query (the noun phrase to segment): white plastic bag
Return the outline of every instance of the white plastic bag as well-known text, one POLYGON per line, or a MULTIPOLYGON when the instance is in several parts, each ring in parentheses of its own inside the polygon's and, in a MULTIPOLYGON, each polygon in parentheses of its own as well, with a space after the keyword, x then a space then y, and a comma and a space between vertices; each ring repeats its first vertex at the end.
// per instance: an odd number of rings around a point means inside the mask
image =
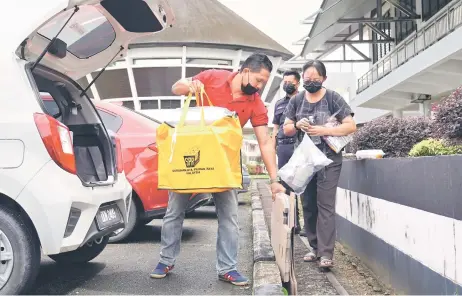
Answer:
POLYGON ((309 136, 304 136, 302 141, 298 147, 295 150, 288 163, 281 168, 278 173, 279 177, 292 188, 295 193, 299 195, 303 193, 316 172, 328 165, 333 161, 326 157, 324 153, 313 143, 309 136))
MULTIPOLYGON (((352 133, 351 135, 341 136, 323 136, 324 139, 327 144, 335 153, 339 153, 348 143, 352 141, 353 137, 352 133)), ((340 112, 338 111, 328 119, 326 124, 324 125, 327 127, 335 127, 339 125, 340 125, 340 123, 335 116, 340 112)))

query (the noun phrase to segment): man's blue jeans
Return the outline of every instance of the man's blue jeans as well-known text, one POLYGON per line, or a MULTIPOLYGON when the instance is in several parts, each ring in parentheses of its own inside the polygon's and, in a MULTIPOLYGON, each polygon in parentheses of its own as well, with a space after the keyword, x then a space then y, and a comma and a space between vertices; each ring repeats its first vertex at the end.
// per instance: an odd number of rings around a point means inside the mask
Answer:
MULTIPOLYGON (((218 230, 216 246, 217 252, 217 260, 216 267, 219 275, 223 275, 232 270, 236 270, 239 241, 238 212, 238 197, 235 190, 228 191, 212 194, 214 199, 218 221, 218 230)), ((163 224, 161 234, 160 263, 168 265, 174 265, 176 259, 180 252, 180 247, 185 211, 191 194, 183 194, 169 191, 169 201, 167 211, 163 219, 163 224)))

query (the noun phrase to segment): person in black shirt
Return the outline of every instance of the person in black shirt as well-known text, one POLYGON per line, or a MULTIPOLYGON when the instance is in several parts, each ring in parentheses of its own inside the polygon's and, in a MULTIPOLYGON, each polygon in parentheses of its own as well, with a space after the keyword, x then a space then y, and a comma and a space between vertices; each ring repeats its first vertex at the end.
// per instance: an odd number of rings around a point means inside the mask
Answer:
MULTIPOLYGON (((283 124, 285 120, 284 112, 290 99, 298 93, 298 91, 301 75, 296 71, 286 71, 283 75, 283 90, 285 91, 286 95, 275 104, 273 123, 273 135, 277 150, 278 168, 280 169, 288 162, 294 151, 294 148, 296 137, 292 135, 292 137, 284 135, 283 128, 283 124)), ((296 198, 296 212, 295 233, 300 233, 299 213, 298 206, 298 198, 296 198)), ((292 190, 285 182, 281 181, 281 183, 286 189, 286 194, 289 195, 292 190)))

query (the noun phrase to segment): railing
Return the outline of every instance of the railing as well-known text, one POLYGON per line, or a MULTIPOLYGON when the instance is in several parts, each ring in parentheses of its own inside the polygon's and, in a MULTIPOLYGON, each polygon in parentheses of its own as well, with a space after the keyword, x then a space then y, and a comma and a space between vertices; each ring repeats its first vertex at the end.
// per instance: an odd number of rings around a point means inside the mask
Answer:
POLYGON ((412 58, 432 45, 462 25, 462 0, 448 4, 448 7, 443 9, 433 16, 423 28, 413 33, 400 43, 389 53, 376 63, 372 67, 368 72, 358 79, 358 87, 357 92, 358 94, 366 89, 374 83, 384 77, 395 69, 408 61, 412 58))

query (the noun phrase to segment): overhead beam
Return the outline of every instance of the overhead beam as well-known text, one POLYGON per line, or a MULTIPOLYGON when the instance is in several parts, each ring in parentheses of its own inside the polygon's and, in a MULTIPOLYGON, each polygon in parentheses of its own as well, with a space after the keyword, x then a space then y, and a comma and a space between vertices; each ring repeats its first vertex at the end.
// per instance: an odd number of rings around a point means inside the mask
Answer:
POLYGON ((403 5, 399 2, 395 0, 386 0, 386 1, 399 10, 410 17, 417 18, 415 19, 420 19, 420 14, 419 16, 416 12, 409 8, 403 5))
POLYGON ((385 23, 398 22, 402 22, 413 21, 420 18, 421 17, 406 17, 408 18, 400 17, 389 17, 387 18, 380 18, 382 19, 374 18, 346 18, 340 19, 336 22, 339 23, 344 23, 348 24, 357 23, 385 23))
POLYGON ((370 58, 363 53, 353 45, 349 44, 346 45, 356 53, 361 56, 364 60, 366 60, 370 61, 370 58))
POLYGON ((330 40, 325 42, 325 44, 341 44, 339 45, 348 44, 376 44, 389 43, 394 42, 394 39, 386 39, 382 40, 337 40, 330 40))
POLYGON ((385 39, 391 39, 393 38, 381 30, 375 25, 370 23, 366 23, 365 25, 369 27, 373 31, 384 38, 385 39))

